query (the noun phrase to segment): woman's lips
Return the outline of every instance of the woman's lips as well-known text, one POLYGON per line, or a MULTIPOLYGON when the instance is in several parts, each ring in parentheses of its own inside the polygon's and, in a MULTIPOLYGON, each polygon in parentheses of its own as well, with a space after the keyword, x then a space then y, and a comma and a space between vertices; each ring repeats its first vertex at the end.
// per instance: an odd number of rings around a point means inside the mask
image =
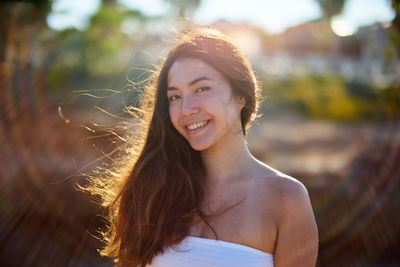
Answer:
POLYGON ((210 120, 204 120, 206 121, 202 121, 195 123, 191 124, 185 127, 186 131, 190 134, 195 134, 201 131, 209 124, 210 120))

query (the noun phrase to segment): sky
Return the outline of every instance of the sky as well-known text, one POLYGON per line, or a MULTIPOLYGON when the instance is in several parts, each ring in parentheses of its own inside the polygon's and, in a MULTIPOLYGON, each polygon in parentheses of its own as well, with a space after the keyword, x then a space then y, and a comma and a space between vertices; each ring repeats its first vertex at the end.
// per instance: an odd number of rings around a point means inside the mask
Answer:
MULTIPOLYGON (((235 22, 248 22, 260 26, 270 33, 278 33, 282 32, 287 28, 294 25, 321 17, 321 12, 318 5, 315 0, 248 0, 244 1, 234 0, 202 0, 200 5, 194 16, 195 21, 201 23, 211 23, 223 19, 235 22)), ((390 0, 348 0, 341 15, 335 17, 332 24, 333 28, 336 26, 339 31, 350 34, 354 33, 358 27, 372 24, 376 22, 385 22, 389 21, 395 16, 390 6, 390 0)), ((99 8, 100 0, 56 0, 53 5, 53 11, 48 17, 47 21, 50 27, 57 29, 61 29, 72 27, 83 29, 86 27, 89 17, 99 8)), ((161 15, 168 11, 169 5, 163 0, 119 0, 118 2, 129 8, 138 9, 148 15, 161 15)))

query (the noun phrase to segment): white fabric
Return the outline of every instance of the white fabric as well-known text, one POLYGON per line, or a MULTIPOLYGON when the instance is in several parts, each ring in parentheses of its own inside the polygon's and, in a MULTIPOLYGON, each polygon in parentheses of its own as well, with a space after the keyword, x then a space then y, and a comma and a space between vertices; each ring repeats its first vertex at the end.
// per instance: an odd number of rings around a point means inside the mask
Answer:
POLYGON ((267 253, 263 251, 244 245, 231 242, 211 239, 191 236, 187 236, 181 243, 173 247, 167 249, 164 253, 153 258, 152 264, 146 267, 244 267, 273 267, 273 254, 267 253))

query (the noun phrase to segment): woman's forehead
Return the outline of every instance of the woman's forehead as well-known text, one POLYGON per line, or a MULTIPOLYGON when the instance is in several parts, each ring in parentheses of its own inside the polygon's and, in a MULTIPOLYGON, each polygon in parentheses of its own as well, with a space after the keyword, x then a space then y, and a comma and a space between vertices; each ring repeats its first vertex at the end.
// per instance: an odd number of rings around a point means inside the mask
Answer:
POLYGON ((178 58, 172 65, 169 71, 168 76, 168 86, 183 85, 182 82, 187 84, 201 77, 204 77, 210 80, 217 80, 224 79, 223 75, 216 69, 205 62, 199 59, 195 58, 178 58))

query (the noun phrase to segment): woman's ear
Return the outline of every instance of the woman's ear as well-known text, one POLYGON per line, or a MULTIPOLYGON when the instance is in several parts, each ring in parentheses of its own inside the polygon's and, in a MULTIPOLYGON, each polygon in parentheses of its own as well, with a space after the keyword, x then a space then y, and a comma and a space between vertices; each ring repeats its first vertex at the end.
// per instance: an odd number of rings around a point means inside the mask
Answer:
POLYGON ((245 105, 246 103, 246 100, 244 96, 242 95, 237 95, 236 98, 236 102, 240 107, 241 110, 245 105))

